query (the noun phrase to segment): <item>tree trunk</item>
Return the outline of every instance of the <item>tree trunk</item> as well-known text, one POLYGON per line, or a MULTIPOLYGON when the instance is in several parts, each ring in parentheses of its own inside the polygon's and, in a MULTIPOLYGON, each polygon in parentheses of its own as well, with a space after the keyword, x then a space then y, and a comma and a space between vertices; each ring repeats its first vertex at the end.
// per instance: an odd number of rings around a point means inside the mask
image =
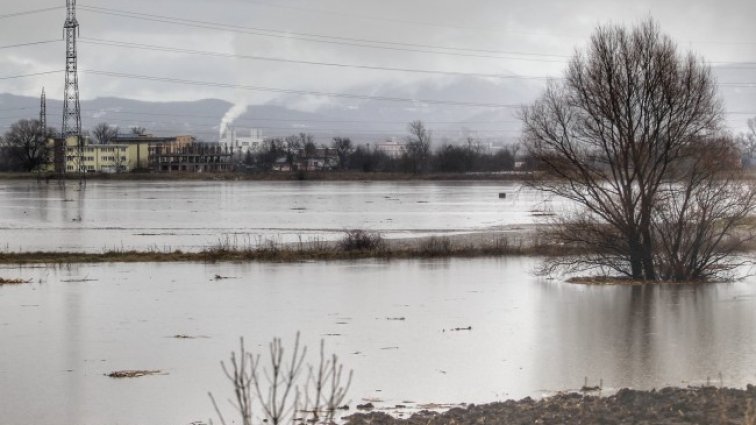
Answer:
POLYGON ((653 259, 653 243, 651 233, 649 229, 650 225, 643 223, 643 230, 642 259, 645 280, 652 281, 656 281, 657 276, 653 259))
POLYGON ((631 237, 629 245, 630 251, 630 262, 632 278, 636 280, 643 280, 644 276, 643 271, 642 252, 642 248, 640 243, 635 237, 631 237))

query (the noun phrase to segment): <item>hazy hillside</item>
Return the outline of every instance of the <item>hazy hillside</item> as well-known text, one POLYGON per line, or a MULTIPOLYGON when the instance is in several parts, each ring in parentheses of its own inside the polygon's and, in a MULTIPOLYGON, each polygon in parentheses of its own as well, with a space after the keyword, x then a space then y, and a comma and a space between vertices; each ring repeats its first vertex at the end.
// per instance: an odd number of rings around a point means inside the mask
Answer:
MULTIPOLYGON (((453 142, 464 140, 468 135, 485 140, 503 142, 516 141, 520 127, 514 115, 518 105, 532 101, 542 89, 544 81, 466 77, 451 77, 440 80, 434 79, 418 84, 388 84, 357 87, 349 92, 374 97, 420 100, 415 102, 381 100, 318 98, 316 103, 305 105, 307 98, 291 95, 281 97, 269 105, 250 105, 246 112, 234 120, 234 126, 243 132, 250 128, 261 128, 265 136, 281 136, 301 131, 313 133, 320 142, 326 142, 336 135, 348 136, 359 142, 371 142, 404 135, 407 122, 418 119, 425 121, 438 141, 453 142), (468 105, 450 105, 431 101, 461 102, 468 105), (497 108, 490 105, 506 105, 497 108)), ((145 127, 155 135, 192 134, 206 141, 218 141, 220 121, 233 104, 223 100, 209 99, 188 102, 151 102, 107 97, 82 102, 82 120, 85 130, 103 121, 127 130, 134 126, 145 127)), ((40 99, 0 93, 0 127, 4 132, 12 122, 22 118, 38 117, 40 99)), ((743 112, 756 111, 756 90, 752 87, 731 87, 724 85, 720 88, 728 112, 743 112)), ((751 69, 714 69, 721 83, 748 81, 751 69)), ((54 127, 60 127, 62 101, 50 99, 48 103, 48 123, 54 127)), ((729 113, 727 117, 732 130, 736 132, 742 130, 745 120, 751 115, 729 113)))

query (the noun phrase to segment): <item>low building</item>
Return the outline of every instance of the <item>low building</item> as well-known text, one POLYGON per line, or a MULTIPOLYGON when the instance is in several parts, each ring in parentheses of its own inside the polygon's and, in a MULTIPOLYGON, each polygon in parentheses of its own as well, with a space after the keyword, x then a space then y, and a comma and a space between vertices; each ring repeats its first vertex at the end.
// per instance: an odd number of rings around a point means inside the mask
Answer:
MULTIPOLYGON (((89 172, 112 173, 124 172, 129 171, 129 155, 130 146, 123 144, 90 144, 83 147, 81 153, 81 157, 79 161, 80 169, 89 172)), ((66 151, 66 172, 72 172, 76 171, 76 154, 77 150, 75 142, 72 147, 67 146, 66 151)))
POLYGON ((149 135, 120 135, 107 144, 99 144, 93 143, 88 139, 84 139, 81 150, 79 150, 77 136, 71 136, 65 139, 60 138, 50 141, 53 145, 53 156, 46 170, 58 173, 73 173, 81 171, 87 172, 110 173, 126 172, 138 170, 150 171, 152 161, 151 156, 154 150, 159 146, 169 145, 175 148, 191 144, 195 140, 191 136, 157 137, 149 135))
POLYGON ((305 149, 299 149, 296 156, 295 167, 298 170, 308 171, 329 170, 337 168, 339 165, 339 159, 335 149, 326 147, 319 147, 309 152, 305 149))
POLYGON ((232 152, 216 143, 193 142, 188 144, 172 143, 154 145, 150 149, 150 167, 153 172, 227 172, 233 170, 232 152))
POLYGON ((129 171, 130 147, 124 144, 97 144, 85 143, 79 151, 78 139, 75 135, 65 139, 61 138, 51 139, 49 143, 53 145, 53 154, 47 167, 47 171, 59 173, 93 172, 112 173, 129 171))
POLYGON ((231 127, 227 127, 222 136, 219 143, 225 149, 232 153, 237 158, 243 158, 247 153, 252 152, 252 153, 259 152, 264 147, 262 130, 254 128, 250 130, 249 137, 245 136, 240 136, 235 128, 231 127))
POLYGON ((145 134, 143 135, 119 135, 112 140, 110 144, 126 144, 129 148, 129 162, 126 168, 130 171, 135 170, 150 170, 152 163, 151 156, 156 147, 160 146, 169 145, 178 147, 189 145, 195 141, 194 137, 186 135, 167 137, 158 137, 145 134))
POLYGON ((401 142, 394 140, 385 140, 387 141, 376 143, 375 146, 376 150, 384 153, 392 158, 399 158, 405 153, 406 149, 405 144, 401 142))

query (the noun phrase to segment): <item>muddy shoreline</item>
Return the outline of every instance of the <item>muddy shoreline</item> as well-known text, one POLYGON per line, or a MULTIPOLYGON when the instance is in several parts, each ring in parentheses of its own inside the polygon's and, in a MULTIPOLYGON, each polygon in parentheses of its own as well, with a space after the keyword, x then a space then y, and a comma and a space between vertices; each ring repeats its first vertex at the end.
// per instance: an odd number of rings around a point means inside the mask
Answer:
POLYGON ((623 389, 613 395, 605 397, 580 393, 565 393, 538 400, 529 398, 454 408, 442 413, 423 410, 406 419, 396 418, 384 412, 357 413, 343 418, 346 425, 490 425, 535 424, 553 425, 562 424, 663 424, 667 425, 700 424, 755 425, 756 421, 756 386, 749 385, 744 389, 710 387, 668 388, 646 391, 623 389))

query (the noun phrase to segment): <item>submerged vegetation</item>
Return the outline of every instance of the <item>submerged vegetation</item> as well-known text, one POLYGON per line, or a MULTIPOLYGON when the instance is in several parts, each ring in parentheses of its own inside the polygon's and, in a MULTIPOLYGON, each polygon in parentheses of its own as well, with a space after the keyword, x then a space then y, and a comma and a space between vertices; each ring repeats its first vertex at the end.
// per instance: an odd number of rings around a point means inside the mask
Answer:
POLYGON ((298 332, 290 355, 285 355, 285 350, 280 338, 275 338, 268 346, 268 358, 264 359, 247 351, 242 337, 239 352, 232 352, 228 363, 221 362, 223 372, 232 384, 234 397, 229 402, 238 421, 231 419, 227 422, 218 403, 212 393, 208 394, 221 424, 238 423, 245 425, 252 425, 258 416, 263 417, 263 422, 272 425, 280 425, 286 423, 333 424, 336 412, 341 408, 352 381, 353 374, 351 370, 346 372, 336 353, 326 357, 324 340, 320 342, 319 360, 317 364, 305 364, 307 353, 307 347, 300 344, 300 337, 298 332))
POLYGON ((0 252, 0 264, 49 264, 127 262, 239 262, 256 261, 279 262, 292 262, 316 260, 384 259, 499 256, 510 255, 554 255, 565 252, 560 248, 543 245, 536 239, 526 236, 509 237, 504 235, 473 241, 459 241, 446 237, 434 237, 410 241, 385 241, 380 234, 357 230, 349 230, 341 241, 330 242, 317 240, 288 244, 267 241, 254 246, 240 246, 226 241, 197 252, 171 251, 121 251, 115 250, 98 253, 74 252, 0 252))
POLYGON ((164 372, 160 370, 123 370, 119 371, 115 371, 105 375, 112 378, 120 379, 127 378, 135 378, 147 376, 164 374, 164 372))
POLYGON ((0 286, 7 285, 17 285, 21 284, 30 283, 30 281, 18 278, 7 279, 5 278, 0 278, 0 286))

